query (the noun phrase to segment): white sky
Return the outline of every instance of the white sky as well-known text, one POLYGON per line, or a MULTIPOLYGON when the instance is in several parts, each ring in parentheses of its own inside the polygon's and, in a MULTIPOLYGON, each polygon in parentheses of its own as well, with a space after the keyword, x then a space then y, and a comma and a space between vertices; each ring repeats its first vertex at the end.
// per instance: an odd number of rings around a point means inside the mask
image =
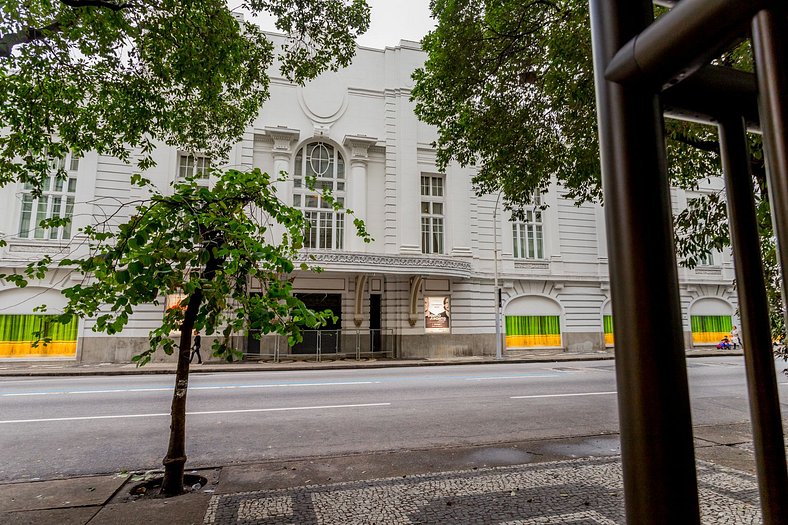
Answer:
MULTIPOLYGON (((435 26, 434 20, 430 17, 429 6, 429 0, 366 0, 371 8, 371 22, 369 30, 357 40, 359 45, 376 48, 382 48, 396 45, 403 39, 418 41, 435 26)), ((258 17, 254 19, 264 30, 276 31, 273 18, 265 17, 258 17)), ((229 0, 230 7, 237 5, 237 1, 229 0)))

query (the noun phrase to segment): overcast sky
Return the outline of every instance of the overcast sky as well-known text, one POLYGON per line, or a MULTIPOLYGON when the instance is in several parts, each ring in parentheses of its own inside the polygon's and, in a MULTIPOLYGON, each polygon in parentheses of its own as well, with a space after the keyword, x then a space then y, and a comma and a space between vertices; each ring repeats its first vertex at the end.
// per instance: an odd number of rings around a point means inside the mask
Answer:
MULTIPOLYGON (((430 30, 434 27, 434 21, 430 18, 429 5, 429 0, 366 0, 371 8, 371 22, 370 29, 358 39, 359 45, 376 48, 382 48, 398 44, 403 39, 418 41, 430 30)), ((264 17, 259 17, 254 20, 265 30, 276 30, 272 18, 264 17)), ((239 4, 237 0, 228 2, 232 6, 239 4)))

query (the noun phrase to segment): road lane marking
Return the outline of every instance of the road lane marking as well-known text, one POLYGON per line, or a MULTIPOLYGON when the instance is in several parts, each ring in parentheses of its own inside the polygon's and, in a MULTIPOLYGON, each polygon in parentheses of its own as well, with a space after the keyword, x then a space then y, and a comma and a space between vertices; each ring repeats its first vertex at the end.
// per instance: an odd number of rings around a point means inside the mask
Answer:
POLYGON ((610 391, 606 392, 594 392, 576 393, 554 394, 533 395, 519 396, 511 396, 510 399, 528 399, 545 398, 568 397, 584 396, 603 395, 612 395, 618 393, 615 391, 610 391))
POLYGON ((479 381, 494 380, 517 379, 544 378, 550 378, 559 377, 554 374, 547 374, 543 375, 527 375, 505 376, 480 377, 470 378, 464 379, 467 381, 479 381))
MULTIPOLYGON (((358 385, 371 384, 379 384, 379 381, 356 381, 354 382, 335 382, 313 383, 297 383, 263 384, 229 385, 205 386, 191 386, 188 390, 223 390, 257 388, 273 388, 296 387, 358 385)), ((62 395, 99 394, 112 393, 147 392, 168 391, 172 391, 174 387, 141 387, 137 388, 86 390, 38 392, 26 392, 6 393, 0 394, 0 397, 18 397, 29 396, 62 395)))
MULTIPOLYGON (((198 415, 235 414, 244 413, 291 411, 329 409, 375 407, 380 406, 390 406, 392 403, 369 403, 365 404, 332 405, 316 406, 246 409, 203 411, 186 412, 188 416, 198 415)), ((89 416, 50 418, 10 420, 0 420, 0 424, 47 422, 76 421, 89 420, 114 419, 134 418, 153 417, 165 417, 171 415, 168 413, 151 413, 147 414, 132 414, 89 416)))

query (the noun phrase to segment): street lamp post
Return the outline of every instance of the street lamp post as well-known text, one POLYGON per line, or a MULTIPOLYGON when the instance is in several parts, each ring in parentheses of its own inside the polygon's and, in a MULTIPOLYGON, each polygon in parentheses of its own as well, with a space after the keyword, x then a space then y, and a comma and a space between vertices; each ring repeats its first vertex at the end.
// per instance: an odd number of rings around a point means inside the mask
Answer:
POLYGON ((498 206, 503 189, 501 189, 498 194, 493 212, 494 246, 494 274, 495 328, 495 334, 496 360, 503 360, 502 350, 501 317, 501 291, 499 286, 498 265, 498 227, 497 216, 498 206))

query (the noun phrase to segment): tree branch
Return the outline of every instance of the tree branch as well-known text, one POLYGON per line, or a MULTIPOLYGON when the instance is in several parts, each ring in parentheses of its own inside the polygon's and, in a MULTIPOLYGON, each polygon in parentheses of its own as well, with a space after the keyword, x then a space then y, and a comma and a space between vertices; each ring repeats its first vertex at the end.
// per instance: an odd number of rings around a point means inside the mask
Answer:
POLYGON ((693 138, 683 133, 675 133, 671 138, 686 145, 708 152, 715 153, 719 153, 719 143, 716 141, 707 141, 693 138))
MULTIPOLYGON (((59 21, 54 21, 48 25, 40 28, 29 27, 16 32, 0 36, 0 58, 9 58, 14 47, 20 44, 31 43, 35 41, 42 40, 54 33, 61 32, 64 28, 59 21)), ((74 9, 89 7, 105 8, 114 11, 119 11, 123 9, 135 7, 130 3, 116 3, 104 0, 60 0, 61 3, 74 9)))
POLYGON ((93 7, 107 8, 113 11, 118 11, 127 8, 135 7, 129 3, 118 4, 113 2, 102 0, 59 0, 64 4, 72 8, 93 7))
POLYGON ((38 40, 42 40, 53 33, 61 32, 63 28, 58 20, 44 27, 40 28, 28 28, 12 33, 0 36, 0 57, 10 57, 13 48, 19 44, 30 43, 38 40))

